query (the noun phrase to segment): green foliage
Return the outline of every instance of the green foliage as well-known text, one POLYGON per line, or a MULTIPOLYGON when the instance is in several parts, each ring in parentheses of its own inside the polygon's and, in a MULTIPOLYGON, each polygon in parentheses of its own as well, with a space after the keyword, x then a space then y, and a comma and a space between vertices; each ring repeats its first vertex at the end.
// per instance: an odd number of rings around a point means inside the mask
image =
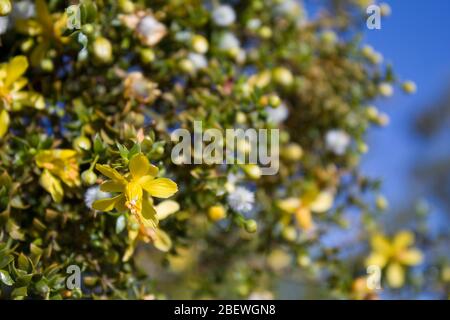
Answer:
MULTIPOLYGON (((82 1, 69 9, 80 12, 80 28, 71 24, 67 1, 35 1, 35 14, 10 20, 10 29, 2 35, 1 61, 6 63, 0 71, 0 132, 4 132, 0 140, 0 296, 8 298, 127 298, 136 299, 168 297, 199 298, 240 298, 274 289, 279 278, 288 270, 299 278, 315 282, 332 297, 356 297, 353 280, 365 273, 364 258, 369 255, 365 240, 380 231, 376 222, 380 205, 371 200, 379 194, 379 183, 361 175, 358 163, 368 148, 364 141, 366 132, 372 126, 386 125, 388 117, 369 104, 377 97, 389 95, 396 80, 390 67, 381 64, 380 55, 363 44, 351 26, 364 20, 358 1, 345 1, 345 9, 309 21, 304 6, 293 1, 269 0, 233 1, 235 8, 216 17, 217 1, 82 1), (228 128, 280 129, 280 169, 276 176, 260 176, 258 168, 238 165, 175 165, 171 159, 172 141, 170 135, 177 127, 192 131, 195 120, 202 121, 203 129, 214 128, 224 131, 228 128), (132 184, 132 161, 142 156, 151 163, 151 177, 168 177, 178 185, 178 192, 168 200, 157 200, 144 186, 143 207, 148 199, 147 210, 155 209, 150 218, 127 198, 124 204, 109 203, 107 213, 94 210, 91 202, 110 198, 97 187, 112 193, 117 192, 116 187, 107 190, 106 184, 124 180, 132 184), (356 242, 362 244, 357 253, 340 260, 341 247, 328 248, 321 244, 322 237, 333 228, 346 228, 351 222, 348 212, 357 212, 359 234, 356 242), (75 291, 66 287, 68 265, 78 265, 82 272, 82 287, 75 291), (17 101, 17 86, 7 86, 5 78, 19 72, 13 80, 27 79, 27 100, 17 101), (242 194, 247 194, 253 211, 240 210, 242 194), (156 228, 144 224, 150 219, 159 223, 156 228)), ((127 189, 119 189, 128 197, 127 189)))

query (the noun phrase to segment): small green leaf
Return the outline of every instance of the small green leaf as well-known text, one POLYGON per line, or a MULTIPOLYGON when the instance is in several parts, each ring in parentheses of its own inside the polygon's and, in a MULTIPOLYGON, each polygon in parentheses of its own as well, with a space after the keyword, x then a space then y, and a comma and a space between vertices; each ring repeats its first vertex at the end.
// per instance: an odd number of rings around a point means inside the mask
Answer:
POLYGON ((105 148, 103 142, 98 134, 97 134, 94 139, 94 152, 97 154, 101 153, 105 148))
POLYGON ((128 160, 129 151, 128 150, 125 146, 119 143, 117 143, 117 147, 119 150, 120 155, 123 159, 128 160))
POLYGON ((28 296, 27 287, 20 287, 15 289, 14 289, 11 294, 12 297, 16 299, 18 299, 28 296))
POLYGON ((138 143, 136 143, 130 150, 128 155, 128 159, 130 159, 135 155, 141 152, 140 144, 138 143))
POLYGON ((42 294, 47 294, 45 293, 49 292, 49 288, 47 284, 47 280, 44 278, 43 278, 35 284, 35 287, 38 292, 42 294))
POLYGON ((9 255, 0 256, 0 269, 2 269, 7 266, 10 262, 14 260, 14 258, 13 256, 8 254, 9 255))
POLYGON ((18 264, 20 269, 26 271, 28 271, 30 264, 30 263, 27 257, 22 253, 21 253, 18 258, 18 264))
POLYGON ((5 285, 10 286, 14 284, 14 282, 12 278, 10 276, 8 272, 4 270, 0 270, 0 281, 4 283, 5 285))

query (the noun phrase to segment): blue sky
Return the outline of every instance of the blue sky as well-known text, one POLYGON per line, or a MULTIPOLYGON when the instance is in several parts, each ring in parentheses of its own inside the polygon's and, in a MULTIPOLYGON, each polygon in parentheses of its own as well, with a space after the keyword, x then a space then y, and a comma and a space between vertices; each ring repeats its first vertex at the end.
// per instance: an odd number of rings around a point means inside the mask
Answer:
POLYGON ((410 171, 418 159, 425 157, 429 158, 445 149, 450 150, 448 140, 444 138, 430 142, 424 142, 414 133, 412 127, 415 117, 432 106, 432 102, 436 100, 448 86, 450 79, 450 1, 446 0, 390 0, 386 1, 392 8, 392 15, 382 19, 381 30, 369 30, 365 32, 366 42, 372 45, 375 49, 383 54, 385 61, 393 64, 397 76, 402 80, 410 79, 415 81, 418 86, 418 92, 412 96, 404 95, 399 88, 394 97, 387 100, 376 101, 376 105, 390 116, 391 121, 389 126, 381 129, 372 129, 369 133, 368 139, 370 151, 365 157, 363 163, 363 171, 370 176, 383 178, 383 189, 394 207, 402 206, 409 197, 414 194, 420 195, 419 186, 413 184, 408 180, 410 171))

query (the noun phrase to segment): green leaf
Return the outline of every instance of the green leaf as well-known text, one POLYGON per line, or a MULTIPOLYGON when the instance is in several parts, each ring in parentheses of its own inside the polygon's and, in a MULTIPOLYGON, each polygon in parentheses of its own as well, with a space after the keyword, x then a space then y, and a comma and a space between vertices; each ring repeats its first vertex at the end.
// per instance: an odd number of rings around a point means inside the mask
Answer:
POLYGON ((0 281, 4 283, 4 284, 8 286, 12 286, 14 283, 13 279, 11 278, 9 273, 8 272, 4 270, 0 270, 0 281))
POLYGON ((98 154, 104 151, 105 147, 103 143, 103 142, 98 134, 97 133, 94 139, 94 151, 97 155, 98 154))
POLYGON ((117 143, 117 147, 119 150, 120 155, 123 159, 128 160, 129 151, 128 150, 125 146, 119 143, 117 143))
POLYGON ((11 294, 12 297, 16 299, 18 298, 22 298, 28 296, 27 287, 20 287, 15 289, 14 289, 11 294))
POLYGON ((138 143, 136 143, 130 150, 128 155, 128 159, 130 159, 135 155, 141 152, 140 144, 138 143))
POLYGON ((44 278, 43 278, 35 284, 35 287, 38 292, 42 294, 47 294, 45 293, 49 292, 49 288, 47 282, 48 281, 44 278))
POLYGON ((30 264, 30 263, 27 257, 22 253, 21 253, 18 258, 18 264, 20 269, 26 271, 28 271, 30 264))
POLYGON ((0 269, 2 269, 6 267, 6 266, 14 260, 14 257, 12 255, 6 254, 8 255, 0 256, 0 269))
POLYGON ((95 4, 90 1, 86 1, 80 5, 80 12, 81 22, 84 24, 90 23, 94 22, 97 14, 97 8, 95 4))

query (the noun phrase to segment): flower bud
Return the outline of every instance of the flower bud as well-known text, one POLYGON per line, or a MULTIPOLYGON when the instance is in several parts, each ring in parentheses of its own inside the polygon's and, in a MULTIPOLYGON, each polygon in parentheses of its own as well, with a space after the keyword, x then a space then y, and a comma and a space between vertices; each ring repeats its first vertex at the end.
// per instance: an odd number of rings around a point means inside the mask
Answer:
POLYGON ((236 123, 240 124, 244 124, 247 120, 247 116, 242 112, 237 112, 236 115, 236 123))
POLYGON ((73 142, 73 146, 75 150, 80 151, 87 151, 91 149, 91 143, 90 139, 84 136, 78 136, 73 142))
POLYGON ((43 59, 40 63, 40 65, 43 71, 50 72, 52 72, 54 69, 54 65, 52 60, 50 59, 43 59))
POLYGON ((385 3, 381 3, 380 6, 380 12, 381 16, 386 17, 390 15, 391 15, 391 11, 392 11, 390 6, 388 5, 390 4, 385 3))
POLYGON ((0 0, 0 16, 4 16, 8 15, 11 11, 12 7, 10 0, 0 0))
POLYGON ((247 232, 252 233, 256 232, 257 230, 257 222, 255 220, 251 219, 246 221, 245 222, 245 228, 247 232))
POLYGON ((188 59, 183 59, 179 62, 179 66, 180 70, 186 73, 192 73, 195 71, 195 67, 192 61, 188 59))
POLYGON ((311 261, 310 257, 305 254, 300 254, 297 258, 297 262, 299 266, 304 267, 306 267, 310 265, 311 263, 311 261))
POLYGON ((84 24, 82 27, 82 33, 86 35, 90 35, 91 34, 94 32, 94 26, 92 24, 88 23, 89 24, 84 24))
POLYGON ((271 37, 272 36, 272 32, 271 28, 267 26, 264 26, 259 29, 259 34, 262 38, 267 39, 271 37))
POLYGON ((155 54, 153 50, 149 48, 144 48, 146 49, 141 49, 139 53, 140 53, 140 57, 142 62, 146 64, 148 64, 154 61, 155 59, 155 54))
POLYGON ((405 81, 402 85, 402 89, 403 89, 405 93, 412 94, 413 94, 417 91, 417 87, 415 83, 412 81, 405 81))
POLYGON ((385 126, 389 124, 390 119, 388 115, 384 113, 381 114, 380 113, 376 122, 381 126, 385 126))
POLYGON ((380 195, 376 197, 376 205, 377 209, 381 211, 385 211, 388 207, 388 203, 387 199, 384 196, 380 195))
POLYGON ((132 13, 134 10, 135 9, 134 4, 132 1, 128 0, 119 0, 118 2, 120 10, 123 12, 128 13, 132 13))
POLYGON ((82 171, 81 178, 84 184, 89 185, 94 185, 97 179, 97 175, 91 170, 87 170, 83 172, 82 171))
POLYGON ((256 180, 260 178, 262 174, 262 172, 259 166, 255 164, 249 164, 247 165, 243 165, 243 167, 242 168, 249 178, 256 180))
POLYGON ((283 238, 288 241, 295 241, 297 237, 297 232, 294 226, 288 226, 283 229, 282 234, 283 238))
POLYGON ((295 143, 290 143, 287 147, 282 150, 282 155, 284 159, 291 161, 297 161, 301 159, 303 155, 303 151, 300 145, 299 145, 295 143))
POLYGON ((207 39, 201 35, 194 35, 191 40, 191 44, 194 51, 198 53, 203 54, 207 52, 208 50, 209 45, 207 39))
POLYGON ((269 107, 276 108, 281 105, 281 100, 278 95, 273 94, 271 95, 265 95, 261 96, 258 102, 258 104, 262 107, 271 106, 269 107))
POLYGON ((368 152, 369 148, 367 144, 363 142, 359 142, 357 145, 357 147, 359 152, 364 154, 368 152))
POLYGON ((280 85, 284 86, 288 86, 292 85, 294 79, 292 74, 291 71, 284 67, 278 67, 273 70, 273 77, 274 81, 280 85))
POLYGON ((34 40, 31 38, 28 39, 22 42, 20 46, 22 51, 24 52, 28 52, 34 45, 34 40))
POLYGON ((156 155, 163 155, 164 153, 164 147, 160 145, 161 146, 158 146, 155 150, 156 155))
POLYGON ((377 108, 373 106, 369 106, 368 108, 367 106, 366 112, 367 116, 370 121, 376 121, 378 120, 379 112, 377 108))
POLYGON ((281 98, 280 100, 279 96, 275 95, 270 95, 269 98, 269 105, 274 108, 276 108, 280 106, 281 104, 281 98))
POLYGON ((386 83, 381 83, 378 88, 380 94, 385 97, 390 97, 393 95, 394 91, 394 90, 391 84, 384 82, 386 83))
POLYGON ((335 32, 331 31, 324 31, 321 36, 321 40, 326 44, 332 44, 336 43, 337 39, 337 36, 335 32))
POLYGON ((98 62, 103 63, 107 63, 111 62, 112 58, 112 46, 109 40, 103 37, 98 37, 94 42, 93 47, 93 51, 94 55, 98 62))
POLYGON ((215 205, 217 206, 213 206, 208 209, 208 214, 209 218, 213 221, 218 221, 224 219, 226 216, 226 211, 223 206, 219 205, 215 205))

